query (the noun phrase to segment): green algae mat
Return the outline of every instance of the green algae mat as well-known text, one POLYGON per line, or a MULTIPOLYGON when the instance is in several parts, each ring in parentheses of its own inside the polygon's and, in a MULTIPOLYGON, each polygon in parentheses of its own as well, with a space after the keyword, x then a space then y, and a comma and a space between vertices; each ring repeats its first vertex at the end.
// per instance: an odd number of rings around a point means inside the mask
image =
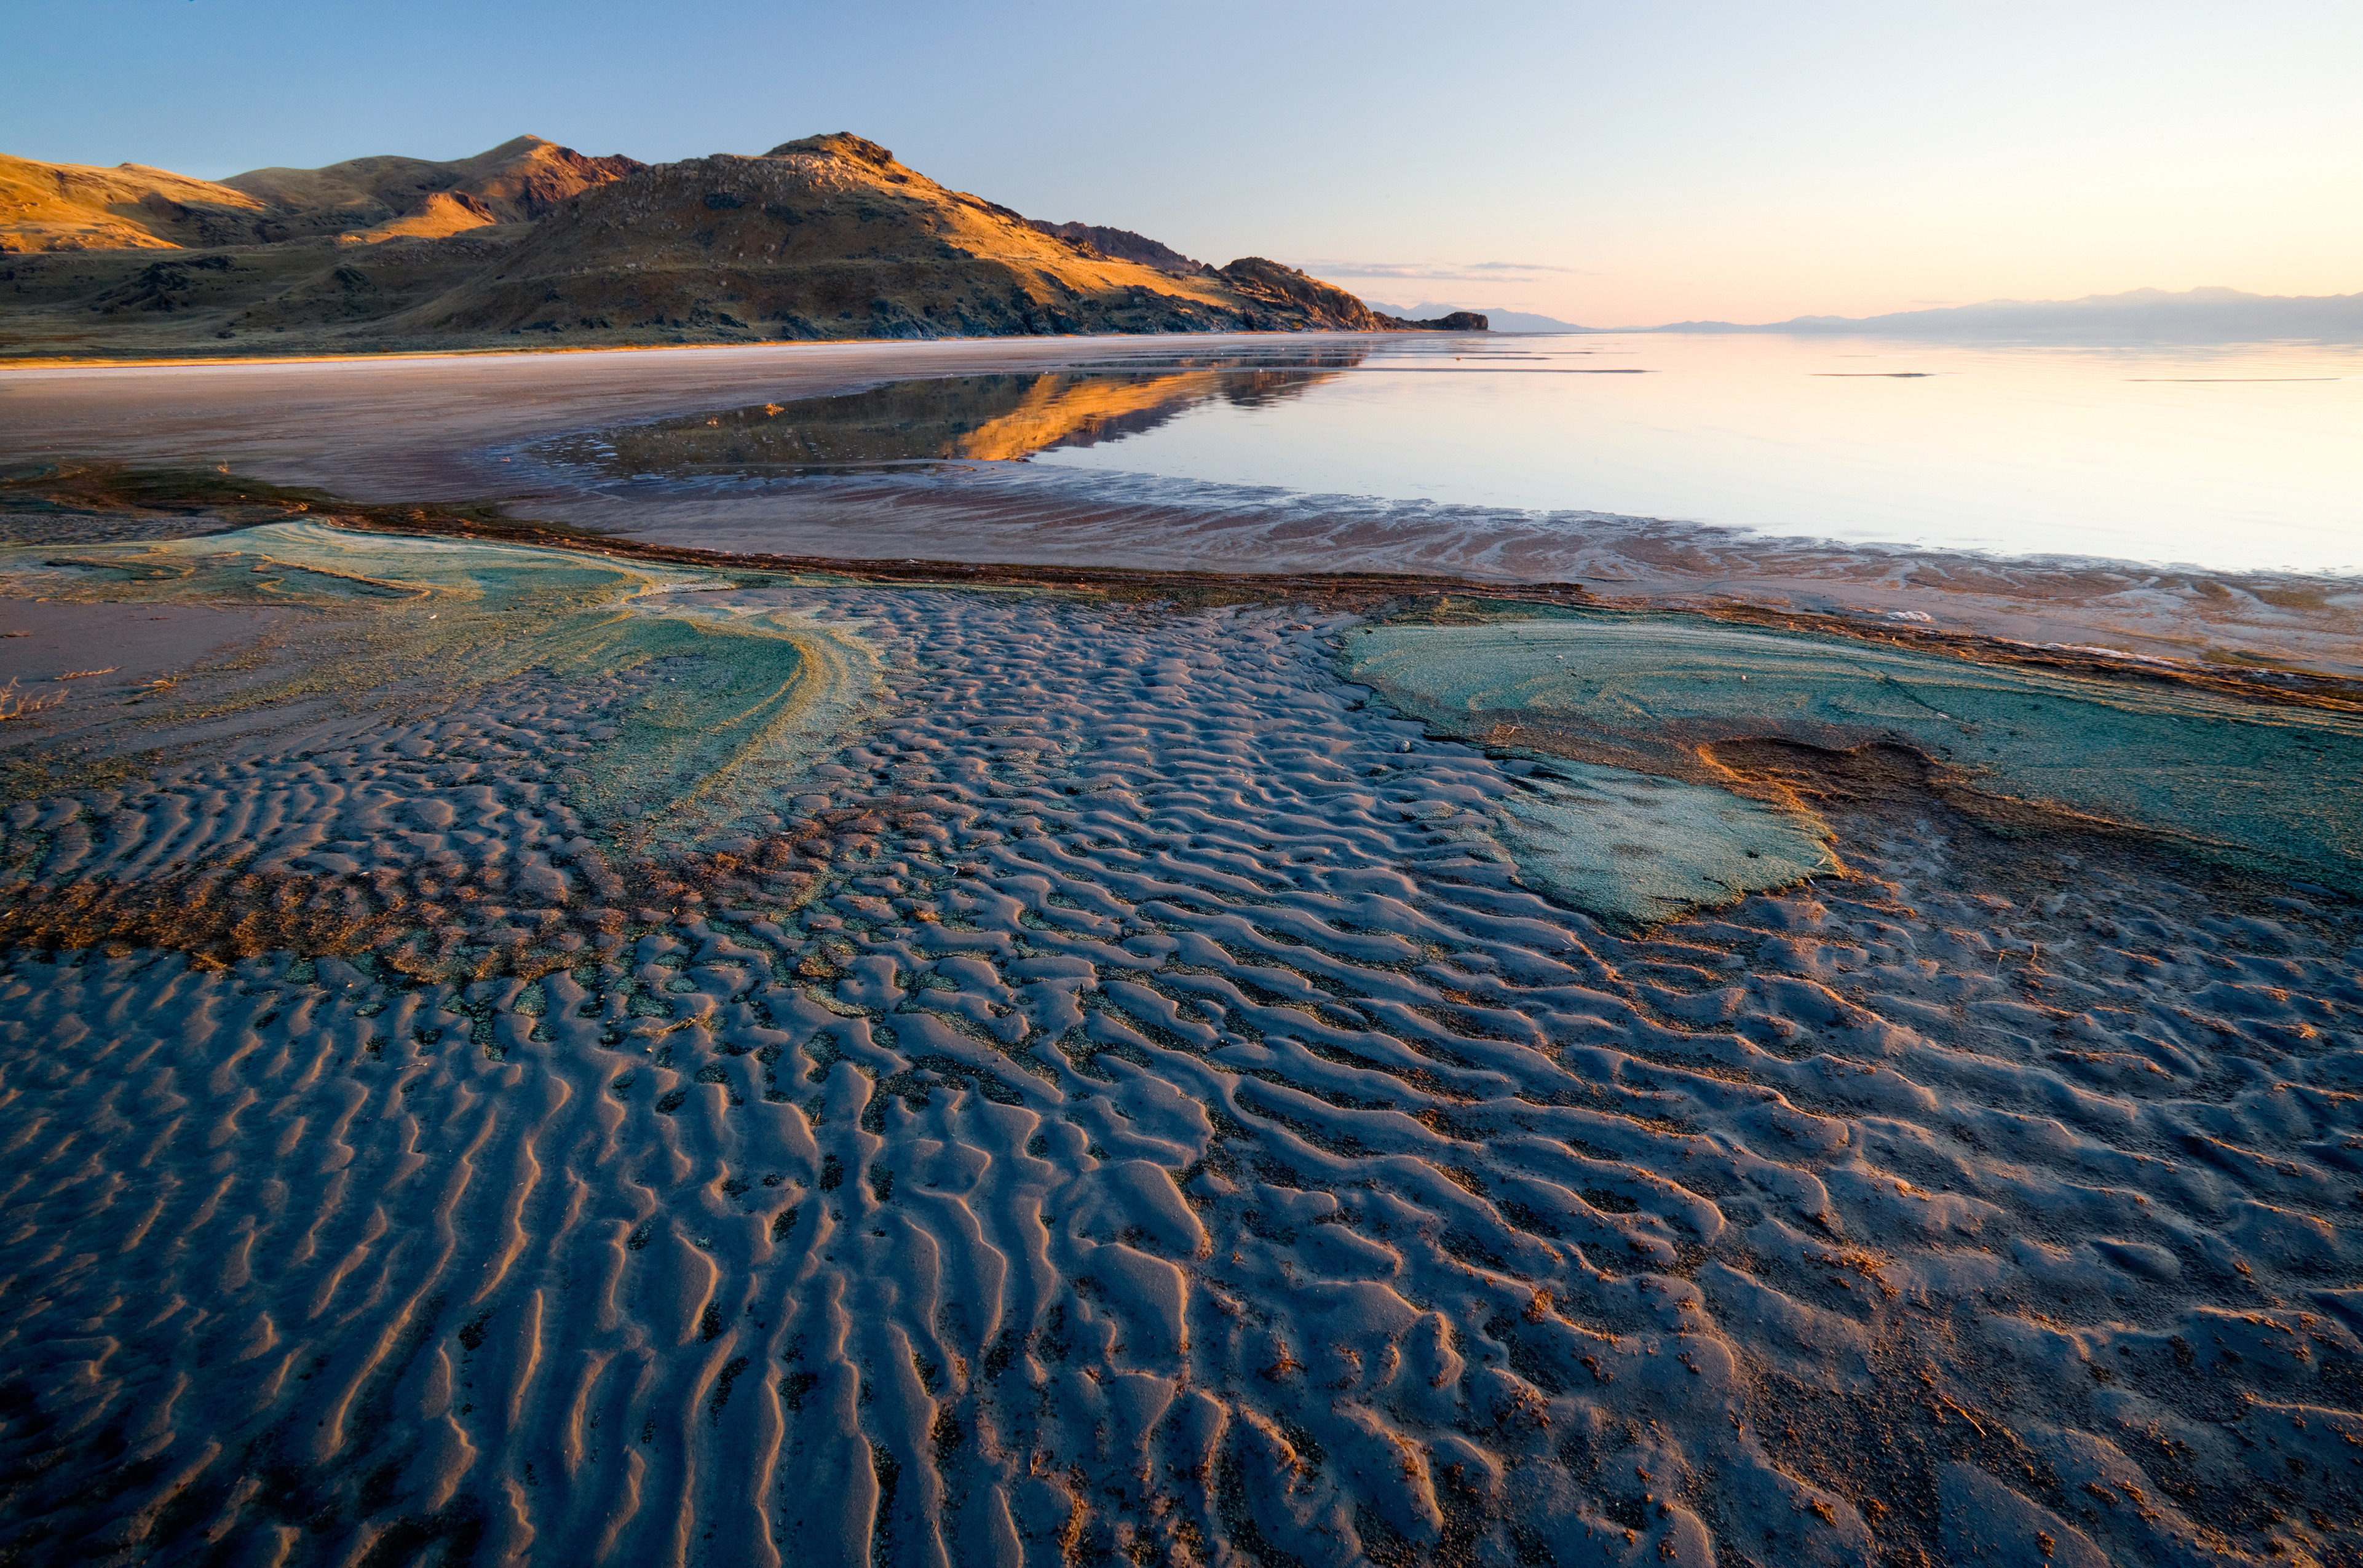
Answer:
MULTIPOLYGON (((1878 741, 1900 742, 1957 770, 1980 788, 2177 838, 2218 858, 2363 895, 2363 717, 2337 712, 2238 701, 2168 685, 2081 678, 1925 654, 1837 638, 1736 627, 1685 617, 1575 612, 1471 625, 1380 625, 1357 631, 1341 657, 1340 671, 1410 717, 1460 733, 1525 717, 1560 728, 1590 730, 1644 750, 1771 737, 1836 748, 1878 741)), ((1660 853, 1695 852, 1677 837, 1655 836, 1660 853)))
POLYGON ((1576 906, 1622 924, 1644 925, 1838 869, 1818 821, 1808 816, 1752 801, 1714 787, 1593 764, 1557 761, 1548 774, 1528 775, 1521 792, 1500 802, 1501 840, 1528 879, 1541 883, 1576 906))
POLYGON ((274 523, 195 538, 137 543, 0 549, 0 574, 15 591, 58 600, 264 605, 329 613, 312 637, 291 631, 303 651, 300 672, 239 694, 227 706, 248 709, 309 696, 416 695, 447 699, 536 669, 567 679, 663 671, 648 691, 621 706, 579 803, 596 811, 635 802, 669 806, 693 801, 751 762, 773 773, 825 747, 876 682, 876 657, 849 626, 826 626, 793 611, 733 609, 715 591, 744 585, 732 578, 580 551, 359 532, 304 521, 274 523))

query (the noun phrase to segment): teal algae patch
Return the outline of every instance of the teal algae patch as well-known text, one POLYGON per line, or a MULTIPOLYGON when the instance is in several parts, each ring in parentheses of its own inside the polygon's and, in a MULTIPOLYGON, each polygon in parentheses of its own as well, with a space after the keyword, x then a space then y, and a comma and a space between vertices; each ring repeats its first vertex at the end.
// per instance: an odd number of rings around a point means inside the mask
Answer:
POLYGON ((1518 720, 1601 735, 1639 753, 1769 736, 1836 749, 1875 741, 1901 742, 1959 771, 1980 788, 2180 838, 2211 856, 2363 894, 2363 718, 2339 712, 2233 700, 2163 684, 2085 678, 1970 662, 1836 638, 1734 627, 1686 617, 1576 612, 1472 625, 1376 626, 1355 634, 1341 662, 1347 678, 1371 686, 1397 709, 1449 731, 1518 720))
POLYGON ((836 738, 879 683, 875 654, 849 627, 733 597, 733 590, 793 582, 783 575, 750 582, 578 551, 361 532, 306 521, 277 523, 193 539, 113 545, 0 550, 0 590, 61 600, 262 604, 321 612, 314 635, 300 626, 287 637, 303 655, 298 671, 241 693, 224 706, 247 708, 315 695, 402 703, 448 701, 530 670, 569 679, 637 673, 644 689, 609 715, 597 765, 575 782, 569 796, 589 811, 688 806, 750 771, 775 792, 836 738))
POLYGON ((1724 790, 1615 768, 1562 762, 1519 781, 1523 788, 1501 802, 1500 837, 1525 875, 1571 905, 1621 924, 1644 925, 1838 869, 1815 820, 1738 796, 1724 790))

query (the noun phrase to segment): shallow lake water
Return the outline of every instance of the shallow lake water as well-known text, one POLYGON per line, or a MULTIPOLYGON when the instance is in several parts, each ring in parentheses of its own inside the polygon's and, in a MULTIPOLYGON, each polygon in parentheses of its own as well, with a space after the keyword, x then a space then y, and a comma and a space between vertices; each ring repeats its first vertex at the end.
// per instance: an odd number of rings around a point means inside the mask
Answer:
POLYGON ((2345 573, 2363 569, 2363 347, 2309 343, 2143 347, 2005 346, 1764 336, 1626 335, 1381 339, 1359 363, 1328 374, 1296 398, 1197 401, 1156 428, 1037 459, 1060 465, 1402 498, 1649 516, 1865 543, 1908 543, 2017 555, 2064 553, 2212 567, 2345 573))
POLYGON ((846 395, 765 402, 576 433, 520 450, 560 467, 667 485, 764 481, 882 467, 1026 461, 1047 470, 1534 513, 1622 515, 1861 545, 2143 562, 2220 571, 2363 572, 2363 346, 2298 342, 2237 345, 1997 345, 1747 335, 1425 335, 1228 346, 1205 352, 1082 360, 1053 370, 892 380, 846 395))

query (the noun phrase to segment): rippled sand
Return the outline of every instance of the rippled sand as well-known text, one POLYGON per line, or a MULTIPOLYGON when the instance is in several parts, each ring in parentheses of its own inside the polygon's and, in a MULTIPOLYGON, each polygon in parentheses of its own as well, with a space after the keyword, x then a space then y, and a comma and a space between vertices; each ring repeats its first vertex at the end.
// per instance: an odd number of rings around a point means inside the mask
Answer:
MULTIPOLYGON (((2363 1051, 2356 906, 2087 822, 1999 839, 1892 757, 1762 740, 1725 759, 1785 789, 1841 866, 1639 929, 1582 914, 1518 852, 1555 766, 1433 739, 1337 673, 1353 623, 1285 606, 1183 613, 1060 596, 748 578, 695 596, 703 625, 799 627, 870 662, 828 721, 752 735, 711 787, 602 795, 594 781, 637 763, 633 715, 680 714, 730 655, 677 638, 585 661, 374 670, 191 748, 190 712, 130 706, 46 754, 5 816, 15 943, 0 973, 0 1120, 9 1231, 0 1266, 0 1550, 23 1562, 1759 1562, 2353 1561, 2363 1377, 2357 1206, 2363 1051)), ((253 679, 381 635, 398 606, 318 599, 253 679)))

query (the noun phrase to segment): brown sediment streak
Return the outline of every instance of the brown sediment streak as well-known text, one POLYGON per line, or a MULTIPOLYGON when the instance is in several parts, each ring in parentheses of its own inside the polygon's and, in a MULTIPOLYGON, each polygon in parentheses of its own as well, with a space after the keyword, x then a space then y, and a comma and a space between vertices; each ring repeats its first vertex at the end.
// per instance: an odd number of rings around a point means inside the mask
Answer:
POLYGON ((576 963, 586 939, 651 922, 666 924, 690 908, 715 904, 758 904, 792 912, 819 889, 835 855, 890 830, 891 814, 856 809, 832 812, 738 852, 689 851, 614 865, 587 847, 569 867, 603 878, 638 912, 585 899, 516 903, 516 890, 498 869, 422 867, 404 875, 346 876, 286 871, 254 872, 229 865, 128 877, 75 877, 18 888, 0 907, 0 947, 38 951, 148 949, 184 953, 220 965, 283 951, 341 956, 367 955, 394 973, 429 977, 516 973, 529 977, 576 963), (488 917, 474 910, 494 898, 506 899, 488 917))

